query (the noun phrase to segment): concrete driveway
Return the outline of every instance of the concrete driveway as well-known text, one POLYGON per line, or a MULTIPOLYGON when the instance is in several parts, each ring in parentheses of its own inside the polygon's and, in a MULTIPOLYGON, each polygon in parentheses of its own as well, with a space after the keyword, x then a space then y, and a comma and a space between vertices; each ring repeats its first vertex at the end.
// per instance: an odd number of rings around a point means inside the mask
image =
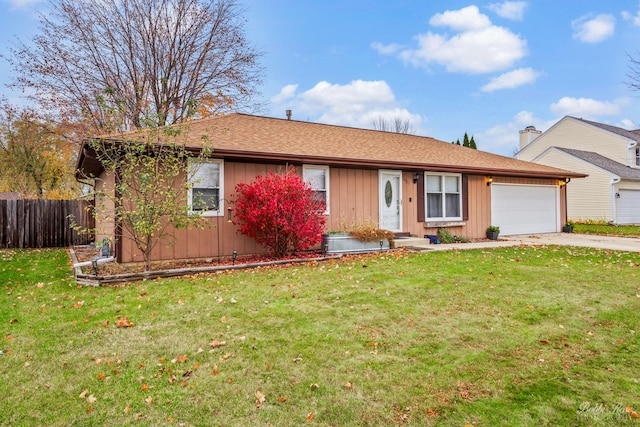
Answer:
POLYGON ((425 250, 454 250, 488 248, 501 247, 509 247, 523 245, 558 245, 596 248, 635 252, 640 252, 640 239, 619 237, 599 236, 571 233, 550 233, 546 234, 505 236, 501 235, 497 241, 485 241, 468 243, 450 244, 429 244, 429 240, 418 238, 396 239, 396 247, 404 247, 425 250))
POLYGON ((632 238, 603 236, 569 233, 549 233, 549 234, 505 236, 503 239, 527 245, 560 245, 569 246, 588 247, 602 249, 607 249, 636 252, 640 252, 640 239, 636 238, 632 238))

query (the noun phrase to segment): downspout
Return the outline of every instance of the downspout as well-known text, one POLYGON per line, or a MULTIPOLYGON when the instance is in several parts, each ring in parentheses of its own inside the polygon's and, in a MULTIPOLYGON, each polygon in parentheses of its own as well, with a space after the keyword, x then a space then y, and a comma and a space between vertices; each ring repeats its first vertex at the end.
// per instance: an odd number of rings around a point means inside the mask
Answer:
POLYGON ((619 178, 612 178, 611 183, 611 215, 612 221, 613 223, 617 223, 617 201, 616 203, 617 195, 618 194, 615 190, 615 185, 619 183, 621 179, 621 178, 617 177, 619 178))
POLYGON ((636 163, 636 161, 635 150, 632 150, 638 146, 638 142, 636 141, 629 141, 627 145, 628 149, 628 166, 634 168, 639 166, 636 163))

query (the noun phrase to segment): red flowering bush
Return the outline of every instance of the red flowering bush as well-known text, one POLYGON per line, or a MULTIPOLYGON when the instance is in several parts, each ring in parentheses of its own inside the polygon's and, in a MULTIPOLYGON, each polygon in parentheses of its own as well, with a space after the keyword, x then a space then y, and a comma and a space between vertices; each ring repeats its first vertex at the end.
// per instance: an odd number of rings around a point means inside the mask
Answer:
POLYGON ((323 215, 325 208, 325 202, 317 198, 315 193, 303 180, 299 175, 295 174, 295 169, 291 168, 284 174, 269 173, 266 177, 259 176, 249 184, 241 183, 236 186, 235 219, 234 223, 239 226, 238 232, 252 238, 260 244, 270 249, 274 256, 281 257, 309 248, 321 242, 325 219, 323 215))

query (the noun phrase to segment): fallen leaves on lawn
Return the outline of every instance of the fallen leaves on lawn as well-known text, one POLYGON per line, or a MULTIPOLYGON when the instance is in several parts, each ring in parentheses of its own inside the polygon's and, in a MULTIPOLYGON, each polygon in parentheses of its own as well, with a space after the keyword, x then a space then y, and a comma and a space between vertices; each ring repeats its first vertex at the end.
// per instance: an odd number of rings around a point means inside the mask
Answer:
POLYGON ((182 355, 178 357, 171 360, 172 363, 175 364, 179 362, 180 363, 184 363, 187 361, 187 357, 186 355, 182 355))
POLYGON ((307 416, 306 418, 307 422, 309 422, 313 420, 314 416, 314 412, 310 412, 307 416))
POLYGON ((210 346, 213 348, 221 347, 226 345, 226 341, 213 340, 213 341, 209 343, 209 347, 210 346))
POLYGON ((122 317, 116 321, 116 327, 121 328, 123 328, 132 327, 136 325, 130 321, 126 316, 124 316, 122 317))
POLYGON ((256 403, 256 408, 260 408, 266 400, 266 395, 265 395, 259 390, 257 390, 255 394, 256 398, 257 398, 256 403))

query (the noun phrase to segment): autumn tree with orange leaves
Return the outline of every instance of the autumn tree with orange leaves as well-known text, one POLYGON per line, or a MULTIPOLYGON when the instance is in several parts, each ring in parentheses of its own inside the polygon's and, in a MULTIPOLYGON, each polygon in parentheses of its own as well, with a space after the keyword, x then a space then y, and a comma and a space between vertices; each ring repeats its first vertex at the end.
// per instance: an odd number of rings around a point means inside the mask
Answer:
POLYGON ((82 120, 93 129, 101 132, 119 130, 124 125, 136 129, 176 124, 193 117, 203 117, 226 111, 257 108, 253 100, 263 75, 257 59, 262 55, 246 40, 241 6, 233 0, 58 0, 50 2, 50 11, 40 15, 40 32, 28 44, 18 40, 11 50, 12 56, 8 58, 17 76, 13 86, 23 89, 45 110, 56 111, 62 116, 82 120))
POLYGON ((15 192, 25 199, 74 199, 80 194, 80 185, 74 178, 75 158, 76 146, 62 135, 68 132, 64 124, 59 124, 37 117, 30 111, 13 108, 7 105, 1 105, 0 113, 0 191, 15 192))

